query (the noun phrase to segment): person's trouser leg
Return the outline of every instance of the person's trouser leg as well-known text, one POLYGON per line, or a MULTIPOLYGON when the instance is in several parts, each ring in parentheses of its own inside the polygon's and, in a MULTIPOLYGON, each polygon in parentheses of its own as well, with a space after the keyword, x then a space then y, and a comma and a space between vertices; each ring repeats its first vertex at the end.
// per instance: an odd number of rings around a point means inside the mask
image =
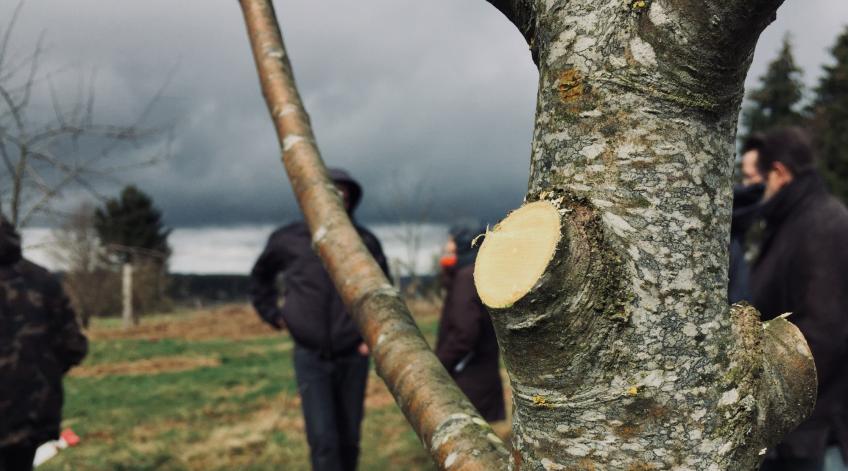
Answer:
POLYGON ((310 457, 313 471, 344 471, 340 456, 340 443, 334 403, 333 382, 332 377, 334 368, 332 363, 321 359, 317 353, 297 347, 294 353, 294 360, 295 370, 301 401, 308 442, 310 449, 310 457))
POLYGON ((361 422, 364 415, 364 401, 369 369, 369 358, 357 354, 352 356, 340 358, 335 360, 336 372, 334 379, 335 400, 337 413, 337 423, 339 430, 341 459, 344 471, 356 471, 359 452, 361 422))
POLYGON ((0 448, 0 471, 32 471, 34 458, 37 447, 29 446, 9 446, 0 448))

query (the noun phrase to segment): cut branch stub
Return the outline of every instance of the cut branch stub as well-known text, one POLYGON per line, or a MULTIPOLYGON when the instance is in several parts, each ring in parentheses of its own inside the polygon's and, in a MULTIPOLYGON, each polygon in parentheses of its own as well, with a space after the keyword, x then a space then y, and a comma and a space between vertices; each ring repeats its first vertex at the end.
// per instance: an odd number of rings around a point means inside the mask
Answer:
POLYGON ((817 373, 811 351, 801 331, 784 316, 763 323, 763 389, 769 393, 765 400, 767 404, 767 412, 761 425, 764 435, 763 440, 766 445, 772 446, 810 415, 814 407, 817 393, 817 373))
POLYGON ((543 274, 553 257, 561 238, 560 216, 556 206, 546 201, 538 201, 526 205, 515 211, 488 233, 481 248, 475 270, 475 285, 483 303, 491 308, 501 308, 508 307, 531 291, 543 274))
POLYGON ((595 335, 603 335, 607 340, 619 330, 628 299, 627 290, 620 287, 622 278, 617 253, 609 246, 598 211, 587 201, 564 191, 548 191, 543 194, 527 196, 531 201, 513 212, 487 233, 475 265, 475 284, 482 301, 491 314, 502 352, 514 388, 560 388, 564 369, 590 367, 584 360, 593 356, 589 352, 603 343, 588 341, 595 335), (552 355, 552 351, 562 352, 562 356, 552 355))
POLYGON ((742 469, 756 469, 763 458, 761 451, 778 443, 784 436, 809 416, 814 407, 817 387, 816 369, 811 351, 800 330, 783 316, 764 322, 760 322, 760 315, 754 307, 746 303, 732 305, 730 312, 732 327, 733 347, 729 350, 731 360, 724 387, 729 388, 720 402, 738 408, 734 418, 742 424, 748 423, 747 427, 739 429, 751 431, 748 435, 739 437, 739 442, 745 444, 738 448, 736 461, 742 469), (740 398, 748 396, 754 401, 731 401, 726 399, 730 394, 740 398), (743 407, 747 413, 740 413, 743 407))

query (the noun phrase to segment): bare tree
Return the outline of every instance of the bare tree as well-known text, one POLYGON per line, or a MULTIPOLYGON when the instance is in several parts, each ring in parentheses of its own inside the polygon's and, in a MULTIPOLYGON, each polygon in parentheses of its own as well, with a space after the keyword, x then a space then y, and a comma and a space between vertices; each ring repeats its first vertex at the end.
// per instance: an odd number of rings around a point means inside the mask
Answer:
POLYGON ((150 101, 133 123, 123 125, 99 122, 95 115, 95 94, 96 74, 80 81, 76 91, 70 96, 63 90, 57 90, 54 81, 58 71, 41 71, 41 60, 44 53, 43 35, 28 54, 14 53, 12 46, 13 32, 25 2, 20 0, 0 36, 0 164, 0 213, 17 226, 27 225, 35 215, 48 213, 57 198, 71 188, 81 189, 97 196, 95 181, 112 178, 120 172, 152 164, 166 154, 170 140, 165 130, 142 127, 161 90, 150 101), (154 140, 163 140, 162 149, 147 155, 143 153, 133 156, 126 150, 154 140))
POLYGON ((811 412, 817 381, 811 352, 798 329, 783 317, 764 324, 751 306, 726 307, 731 181, 735 133, 745 78, 759 33, 771 22, 782 0, 729 0, 722 2, 692 2, 673 0, 491 0, 521 31, 541 72, 527 203, 487 234, 474 274, 479 293, 491 312, 514 391, 512 460, 430 354, 396 291, 391 289, 352 228, 324 168, 298 94, 269 0, 241 0, 263 91, 277 129, 284 164, 313 235, 314 244, 375 355, 377 370, 441 469, 626 470, 755 470, 768 448, 811 412))
POLYGON ((74 307, 84 325, 88 326, 91 317, 105 315, 117 311, 120 303, 119 288, 119 278, 106 260, 107 252, 100 242, 94 223, 94 205, 84 203, 68 215, 61 226, 53 230, 47 248, 49 254, 64 272, 64 284, 74 307))
POLYGON ((396 285, 400 287, 403 275, 409 277, 408 295, 415 295, 419 289, 419 275, 420 269, 419 260, 422 249, 425 227, 432 215, 433 205, 432 190, 425 179, 420 177, 404 177, 396 170, 388 180, 388 186, 382 192, 386 197, 380 208, 382 215, 386 220, 395 221, 397 228, 390 236, 394 241, 403 247, 402 255, 390 258, 391 271, 396 280, 396 285))

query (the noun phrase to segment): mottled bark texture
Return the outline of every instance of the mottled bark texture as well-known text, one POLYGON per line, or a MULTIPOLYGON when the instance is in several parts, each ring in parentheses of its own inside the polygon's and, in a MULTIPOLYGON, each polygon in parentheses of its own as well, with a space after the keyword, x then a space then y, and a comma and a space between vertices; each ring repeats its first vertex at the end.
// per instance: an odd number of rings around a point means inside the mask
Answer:
POLYGON ((529 42, 538 60, 540 77, 527 202, 547 200, 560 211, 562 235, 556 254, 538 283, 511 306, 490 310, 514 390, 513 469, 552 470, 755 470, 766 448, 811 412, 815 395, 815 372, 811 354, 799 331, 783 318, 763 325, 753 307, 726 305, 731 186, 735 131, 745 78, 758 35, 773 17, 780 0, 732 0, 713 2, 682 0, 538 0, 530 5, 514 0, 498 7, 524 31, 533 31, 529 42), (531 28, 520 22, 531 17, 531 28), (515 8, 531 9, 517 15, 515 8))
POLYGON ((306 220, 312 232, 314 247, 321 257, 344 301, 372 350, 377 372, 384 380, 404 413, 435 461, 443 468, 484 471, 506 469, 509 452, 458 388, 427 345, 397 290, 393 288, 362 242, 349 220, 337 190, 327 176, 305 111, 296 89, 290 65, 270 0, 241 0, 251 45, 256 62, 262 90, 274 122, 282 151, 283 162, 306 220))

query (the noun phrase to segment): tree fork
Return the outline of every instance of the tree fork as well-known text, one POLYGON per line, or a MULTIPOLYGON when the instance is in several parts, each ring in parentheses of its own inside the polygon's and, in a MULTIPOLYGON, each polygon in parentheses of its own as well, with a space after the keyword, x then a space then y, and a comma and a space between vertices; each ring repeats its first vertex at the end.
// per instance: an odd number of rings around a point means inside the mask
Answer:
POLYGON ((428 346, 398 292, 389 282, 362 242, 344 210, 340 196, 329 178, 320 156, 308 118, 298 94, 271 0, 240 0, 263 94, 274 122, 282 152, 282 159, 298 202, 313 235, 313 244, 373 353, 377 372, 383 378, 401 409, 435 461, 442 469, 480 471, 506 469, 508 458, 506 448, 458 388, 428 346))

